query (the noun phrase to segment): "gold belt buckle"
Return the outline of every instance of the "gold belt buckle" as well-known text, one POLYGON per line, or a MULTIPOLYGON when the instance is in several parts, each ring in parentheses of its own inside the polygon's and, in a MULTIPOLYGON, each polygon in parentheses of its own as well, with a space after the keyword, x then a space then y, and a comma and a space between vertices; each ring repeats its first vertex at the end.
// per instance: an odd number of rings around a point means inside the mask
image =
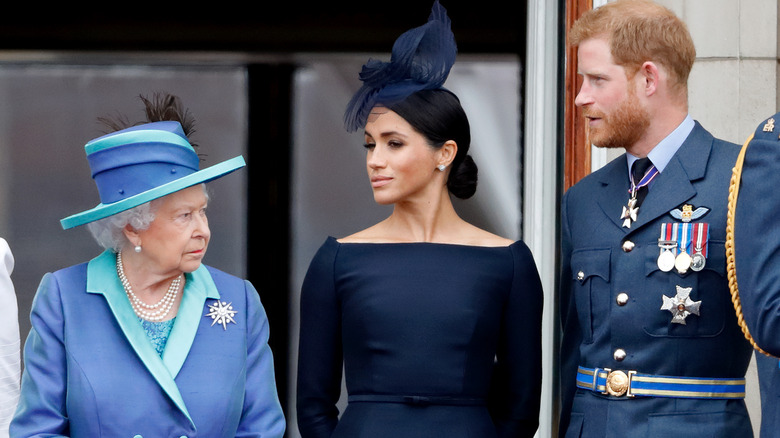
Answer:
POLYGON ((628 374, 621 370, 610 370, 606 382, 606 387, 607 393, 613 396, 619 397, 627 394, 629 398, 634 396, 630 393, 631 377, 637 372, 633 371, 629 371, 628 374))

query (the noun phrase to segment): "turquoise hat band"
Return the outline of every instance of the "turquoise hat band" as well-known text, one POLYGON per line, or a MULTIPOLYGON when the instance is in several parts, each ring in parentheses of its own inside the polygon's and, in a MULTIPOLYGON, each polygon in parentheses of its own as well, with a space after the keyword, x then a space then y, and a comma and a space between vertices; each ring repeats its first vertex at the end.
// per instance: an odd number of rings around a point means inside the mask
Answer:
POLYGON ((85 145, 85 151, 87 155, 106 149, 118 146, 142 143, 161 143, 177 145, 194 152, 194 149, 186 139, 175 133, 161 130, 131 130, 119 133, 115 133, 95 139, 85 145))
MULTIPOLYGON (((246 165, 243 156, 239 156, 198 171, 143 192, 109 204, 102 203, 91 209, 65 218, 60 221, 63 229, 68 229, 104 218, 189 187, 198 184, 210 181, 232 172, 246 165)), ((159 138, 160 133, 158 131, 155 135, 159 138)))

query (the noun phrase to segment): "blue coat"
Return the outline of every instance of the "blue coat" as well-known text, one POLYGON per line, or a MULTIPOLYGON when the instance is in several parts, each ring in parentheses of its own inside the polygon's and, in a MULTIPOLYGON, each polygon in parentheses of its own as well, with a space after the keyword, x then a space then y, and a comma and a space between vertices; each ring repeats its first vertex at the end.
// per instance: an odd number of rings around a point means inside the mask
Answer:
POLYGON ((742 312, 750 334, 761 349, 775 357, 770 357, 760 353, 756 354, 762 403, 762 436, 774 436, 780 427, 780 371, 777 358, 780 354, 780 266, 780 237, 777 223, 780 212, 780 198, 777 193, 780 166, 780 112, 758 125, 745 150, 744 160, 734 217, 734 265, 742 312))
POLYGON ((655 179, 640 209, 637 221, 628 228, 622 227, 621 212, 628 199, 629 182, 625 155, 621 156, 579 182, 566 193, 562 202, 562 241, 560 295, 562 326, 561 366, 560 371, 562 396, 561 437, 653 437, 666 436, 751 437, 752 430, 743 399, 691 399, 655 397, 616 397, 577 388, 575 382, 578 366, 619 370, 633 370, 644 374, 681 377, 743 378, 753 352, 739 329, 731 302, 725 269, 725 235, 728 187, 732 168, 739 150, 736 145, 716 139, 697 123, 665 168, 655 179), (669 213, 686 204, 710 209, 706 215, 694 221, 709 223, 709 252, 705 268, 698 272, 663 271, 658 267, 660 224, 680 222, 669 213), (686 324, 672 323, 672 312, 661 309, 664 295, 674 298, 678 286, 691 289, 690 298, 701 302, 700 315, 688 315, 686 324))
POLYGON ((106 251, 92 261, 45 275, 35 297, 31 314, 32 329, 25 345, 21 400, 11 427, 11 437, 65 436, 90 438, 103 437, 283 437, 285 425, 275 386, 272 355, 267 343, 269 332, 268 322, 257 293, 250 283, 205 266, 188 275, 177 316, 162 358, 157 354, 134 313, 116 274, 114 254, 106 251), (235 323, 227 323, 226 328, 205 316, 214 300, 232 303, 235 323))

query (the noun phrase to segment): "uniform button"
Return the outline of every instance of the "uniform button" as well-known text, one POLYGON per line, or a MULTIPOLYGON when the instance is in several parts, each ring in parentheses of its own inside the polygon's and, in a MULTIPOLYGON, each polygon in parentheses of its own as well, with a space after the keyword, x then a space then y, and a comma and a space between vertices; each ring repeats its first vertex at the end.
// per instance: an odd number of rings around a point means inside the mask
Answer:
POLYGON ((582 281, 585 277, 585 275, 583 271, 579 271, 577 275, 578 280, 582 281))
POLYGON ((629 298, 627 293, 621 293, 617 295, 616 300, 616 301, 619 306, 623 306, 627 303, 629 298))
POLYGON ((625 350, 621 349, 616 349, 613 355, 614 359, 619 362, 624 360, 627 354, 626 354, 625 350))
POLYGON ((623 243, 622 248, 624 252, 630 252, 634 249, 635 245, 632 241, 627 240, 623 243))
POLYGON ((132 438, 143 438, 142 435, 136 435, 132 438))

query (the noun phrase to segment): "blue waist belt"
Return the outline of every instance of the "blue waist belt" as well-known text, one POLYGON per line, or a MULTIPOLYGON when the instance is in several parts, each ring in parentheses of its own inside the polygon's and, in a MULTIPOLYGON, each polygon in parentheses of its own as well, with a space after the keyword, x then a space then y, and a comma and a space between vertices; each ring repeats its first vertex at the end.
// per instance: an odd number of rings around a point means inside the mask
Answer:
POLYGON ((728 399, 734 399, 745 398, 745 378, 703 378, 664 376, 643 374, 632 371, 613 370, 605 368, 588 368, 580 366, 578 370, 576 383, 577 387, 599 393, 619 397, 623 396, 630 397, 640 396, 653 397, 728 399))
POLYGON ((484 398, 467 398, 444 396, 429 396, 407 395, 363 394, 361 395, 348 395, 348 402, 398 403, 422 406, 436 405, 453 406, 479 406, 487 404, 484 398))

